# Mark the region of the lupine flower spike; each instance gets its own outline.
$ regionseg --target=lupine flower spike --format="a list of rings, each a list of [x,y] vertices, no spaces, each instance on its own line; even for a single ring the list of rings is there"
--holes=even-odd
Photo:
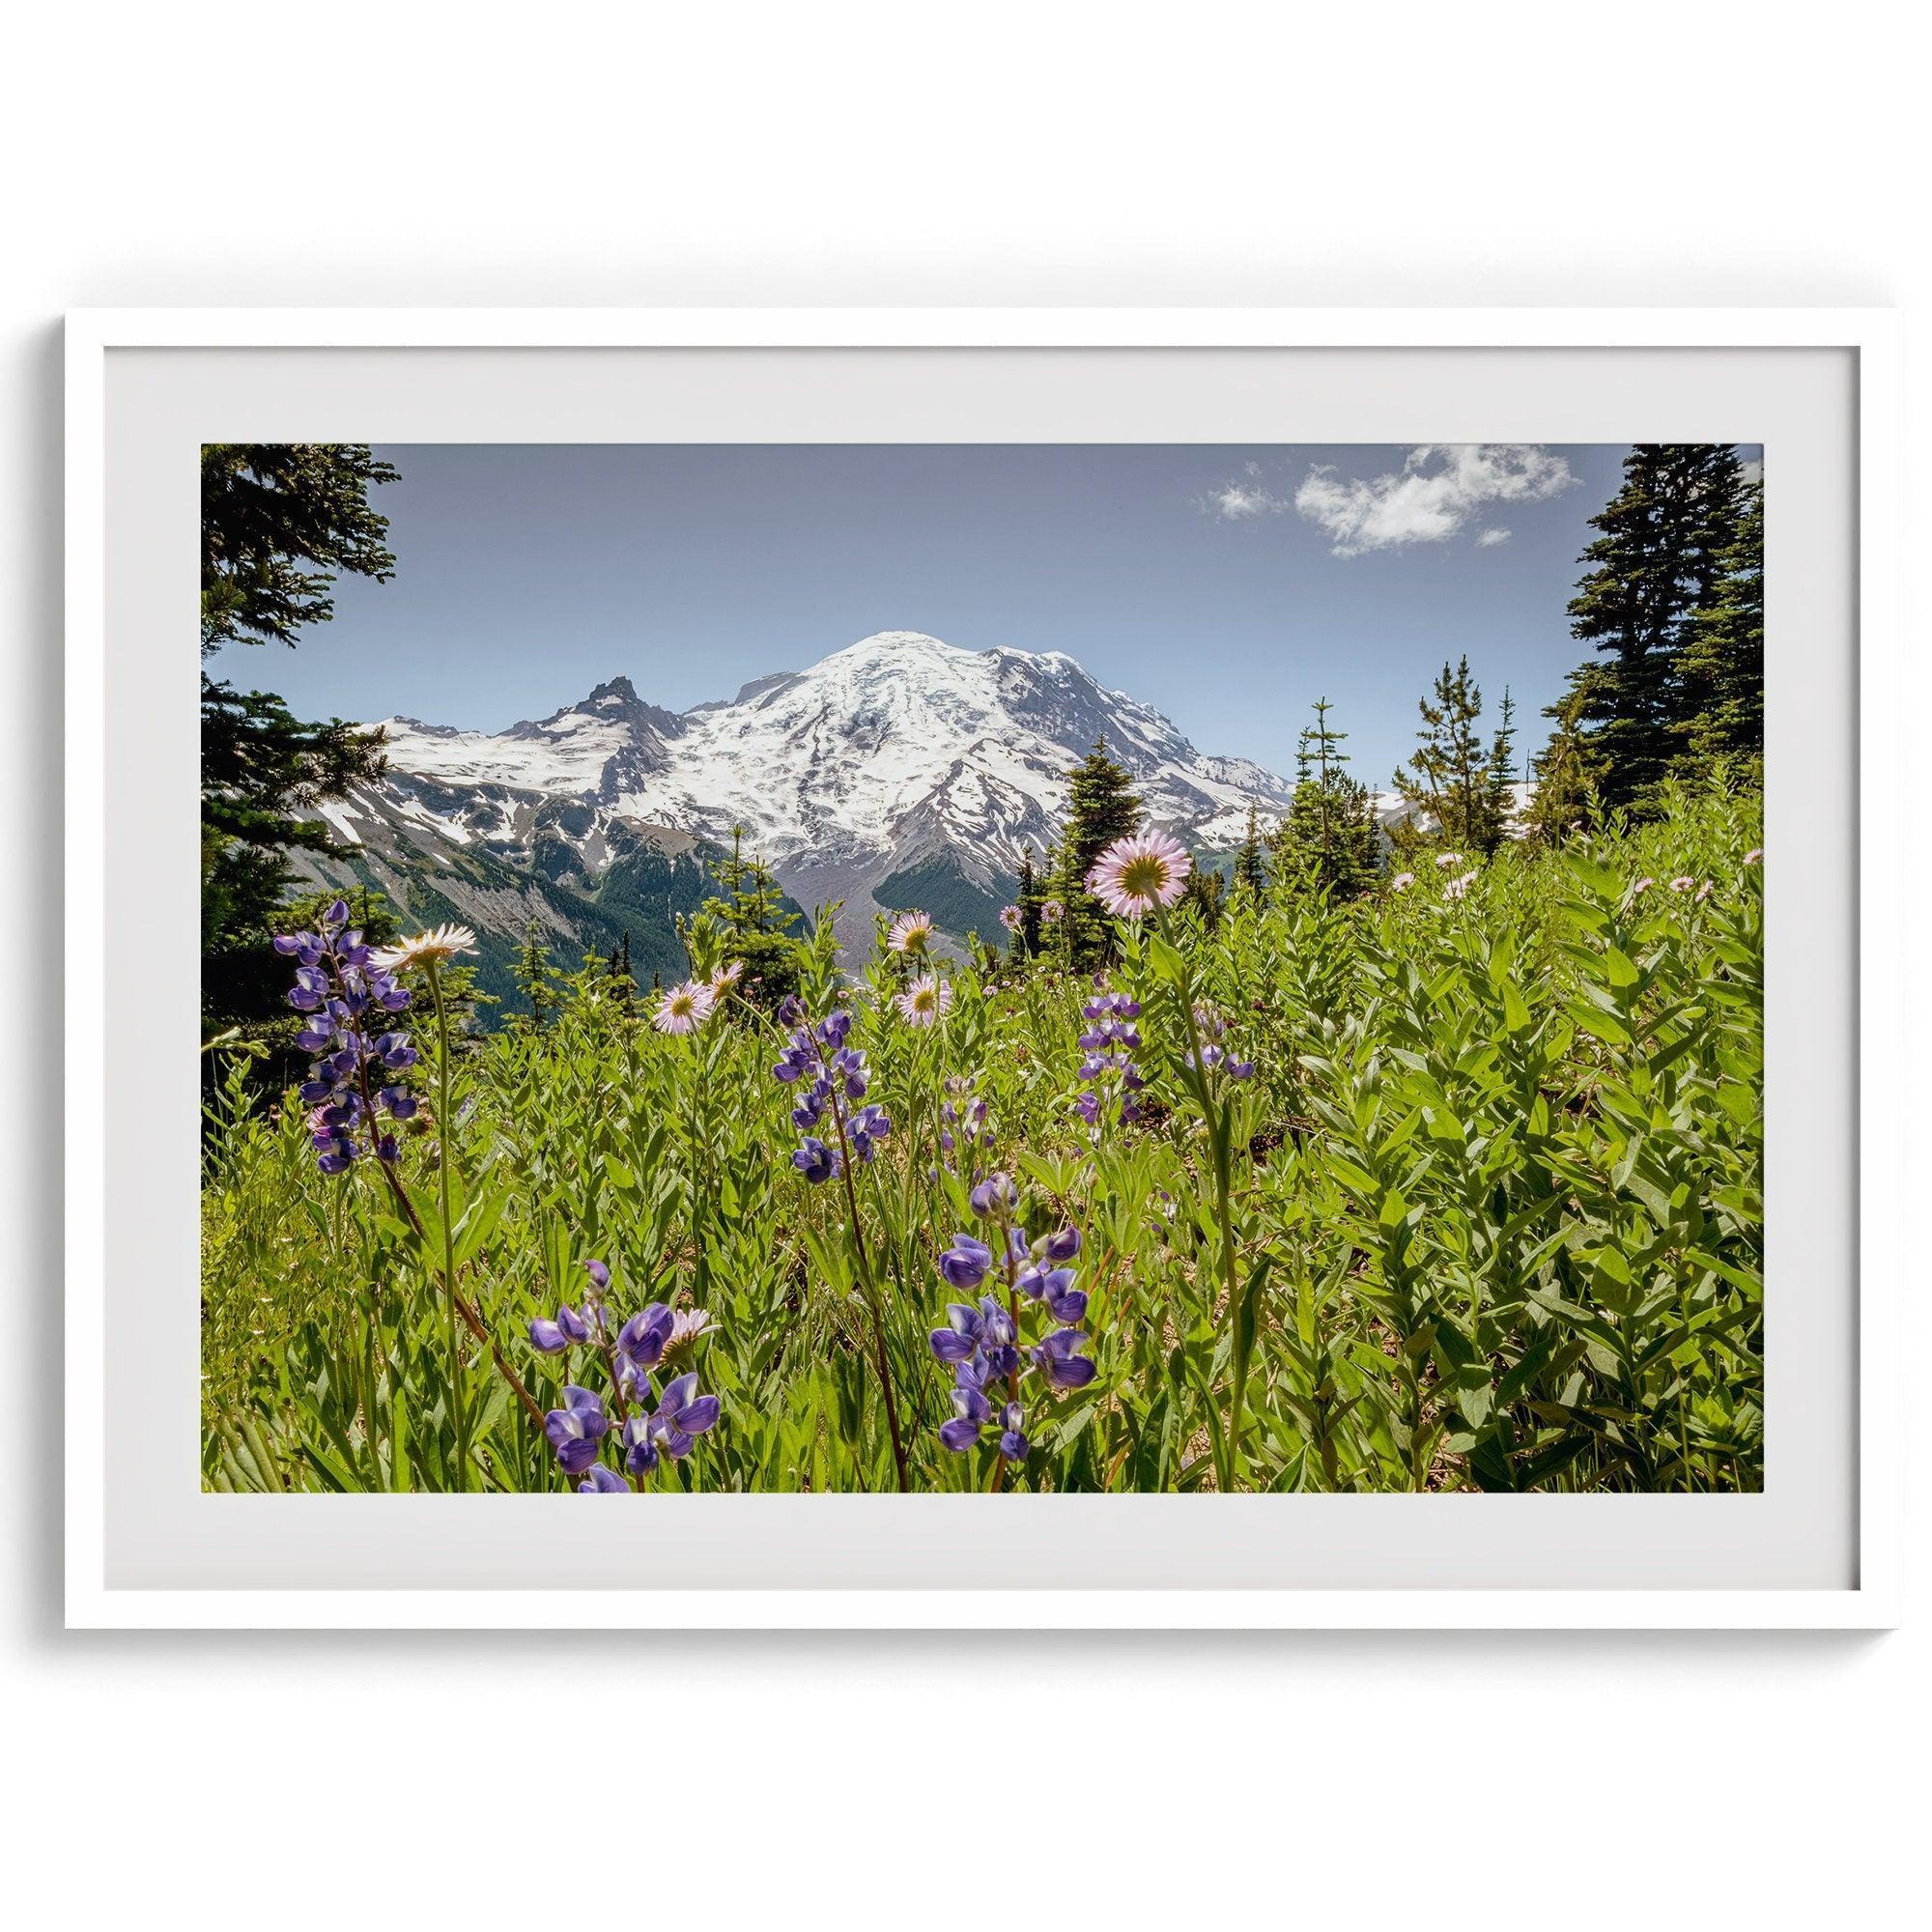
[[[781,1014],[795,1025],[785,1050],[774,1067],[774,1077],[786,1086],[804,1084],[790,1119],[803,1137],[791,1164],[814,1186],[837,1176],[841,1170],[840,1132],[853,1158],[863,1165],[873,1159],[877,1144],[893,1131],[890,1117],[877,1105],[864,1105],[870,1076],[865,1053],[846,1044],[852,1022],[851,1011],[841,1009],[814,1027],[804,1020],[802,1009],[790,1005]],[[830,1114],[834,1125],[830,1141],[816,1132]]]
[[[419,1103],[400,1077],[415,1065],[420,1055],[402,1031],[377,1031],[384,1019],[408,1008],[412,997],[350,924],[350,907],[339,897],[325,909],[318,929],[274,937],[275,952],[298,962],[287,1003],[303,1018],[296,1043],[313,1059],[309,1076],[298,1088],[320,1171],[340,1175],[366,1152],[392,1163],[400,1153],[394,1135],[377,1116],[403,1122],[416,1115]]]
[[[1000,1254],[997,1263],[994,1245],[962,1232],[938,1258],[938,1270],[949,1287],[961,1293],[974,1293],[997,1267],[1005,1280],[1006,1298],[995,1293],[948,1304],[946,1325],[930,1331],[929,1350],[935,1360],[953,1371],[952,1414],[937,1431],[942,1447],[962,1455],[977,1446],[988,1429],[996,1432],[999,1455],[1005,1463],[1024,1463],[1031,1452],[1020,1393],[1023,1376],[1032,1371],[1053,1391],[1078,1388],[1094,1378],[1096,1364],[1079,1351],[1087,1337],[1077,1326],[1087,1312],[1088,1298],[1069,1264],[1081,1253],[1081,1231],[1068,1225],[1029,1243],[1017,1223],[1020,1193],[1009,1176],[997,1172],[977,1184],[969,1197],[976,1216],[994,1224]],[[1055,1324],[1031,1345],[1022,1343],[1021,1325],[1034,1308]]]

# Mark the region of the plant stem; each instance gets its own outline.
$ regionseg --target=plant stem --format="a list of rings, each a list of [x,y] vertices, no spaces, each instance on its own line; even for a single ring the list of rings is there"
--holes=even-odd
[[[425,966],[437,1015],[439,1101],[438,1106],[439,1145],[438,1176],[446,1302],[446,1335],[456,1449],[458,1492],[468,1490],[469,1446],[462,1382],[463,1369],[457,1332],[457,1298],[450,1180],[454,1151],[454,1122],[452,1107],[447,1012],[437,961],[430,959]]]
[[[876,1285],[864,1239],[840,1099],[834,1094],[830,1108],[839,1143],[840,1172],[847,1200],[855,1248],[865,1284],[866,1297],[873,1324],[877,1370],[880,1378],[899,1492],[909,1492],[907,1464],[901,1435],[881,1312],[878,1304]]]
[[[1190,985],[1182,983],[1175,988],[1183,1009],[1192,1059],[1192,1076],[1213,1155],[1217,1221],[1220,1230],[1222,1271],[1227,1300],[1227,1320],[1238,1325],[1236,1246],[1231,1206],[1232,1175],[1225,1111],[1211,1094]],[[1231,1382],[1227,1430],[1228,1488],[1232,1491],[1238,1458],[1237,1437],[1243,1404],[1243,1364],[1236,1365],[1236,1350],[1231,1351]],[[1156,905],[1155,914],[1161,937],[1173,946],[1164,906]]]

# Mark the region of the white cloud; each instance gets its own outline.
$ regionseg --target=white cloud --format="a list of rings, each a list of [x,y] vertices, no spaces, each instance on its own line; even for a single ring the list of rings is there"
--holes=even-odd
[[[1476,542],[1478,547],[1496,547],[1509,543],[1512,533],[1509,528],[1493,526],[1485,529],[1478,535]]]
[[[1204,506],[1224,520],[1236,521],[1286,512],[1293,506],[1289,499],[1275,496],[1264,488],[1236,482],[1233,482],[1211,492],[1203,499]],[[1254,473],[1255,466],[1249,465],[1249,472]]]
[[[1333,466],[1313,466],[1293,497],[1294,509],[1328,534],[1333,554],[1345,557],[1419,542],[1441,542],[1457,534],[1471,518],[1492,503],[1542,501],[1577,482],[1563,458],[1535,444],[1418,445],[1408,451],[1401,470],[1366,479],[1344,479]],[[1506,541],[1507,533],[1486,532],[1482,542]]]

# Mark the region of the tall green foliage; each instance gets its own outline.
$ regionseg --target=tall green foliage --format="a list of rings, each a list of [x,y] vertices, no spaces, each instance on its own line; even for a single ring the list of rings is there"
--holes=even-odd
[[[1038,966],[947,967],[954,996],[941,1025],[910,1025],[890,996],[902,980],[877,959],[842,979],[829,921],[801,949],[801,994],[813,1017],[841,1005],[889,1131],[870,1163],[815,1188],[785,1158],[801,1087],[775,1080],[773,1029],[732,997],[693,1036],[666,1037],[612,998],[600,963],[563,982],[551,1024],[458,1037],[447,1102],[402,1124],[398,1180],[421,1203],[436,1197],[444,1135],[453,1136],[451,1217],[405,1226],[374,1160],[320,1175],[299,1099],[271,1114],[244,1104],[249,1063],[217,1050],[202,1213],[203,1478],[212,1490],[569,1492],[540,1415],[603,1372],[591,1353],[540,1353],[528,1325],[582,1301],[589,1258],[609,1264],[613,1319],[657,1302],[709,1319],[655,1384],[691,1370],[723,1404],[715,1430],[643,1479],[651,1492],[881,1492],[898,1483],[875,1350],[889,1361],[912,1489],[1007,1491],[1701,1492],[1761,1488],[1764,1446],[1763,893],[1756,793],[1666,787],[1658,820],[1615,823],[1557,851],[1514,840],[1463,891],[1429,867],[1407,888],[1352,900],[1236,895],[1210,934],[1185,903],[1120,931],[1109,987],[1134,1006],[1132,1058],[1146,1077],[1133,1120],[1080,1115],[1093,988]],[[927,1338],[963,1295],[937,1267],[954,1229],[991,1231],[970,1189],[995,1164],[1025,1189],[1024,1243],[1070,1227],[1094,1381],[1027,1407],[1028,1453],[992,1472],[990,1444],[959,1456],[938,1438],[956,1399]],[[459,1341],[468,1438],[456,1435],[444,1309],[449,1279],[484,1325]],[[496,1350],[534,1399],[532,1417],[492,1358]]]

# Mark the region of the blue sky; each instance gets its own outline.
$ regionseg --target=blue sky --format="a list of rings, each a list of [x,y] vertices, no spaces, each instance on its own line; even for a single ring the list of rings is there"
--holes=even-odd
[[[1161,707],[1205,752],[1243,755],[1287,773],[1312,699],[1326,695],[1363,778],[1380,786],[1413,743],[1416,700],[1442,661],[1465,652],[1492,706],[1511,685],[1529,745],[1547,729],[1539,716],[1580,655],[1564,614],[1590,518],[1615,491],[1626,445],[424,445],[381,447],[401,477],[376,493],[399,565],[392,582],[341,582],[333,624],[310,630],[298,649],[232,646],[210,665],[214,675],[281,692],[302,717],[397,715],[493,730],[554,711],[620,672],[648,699],[673,709],[730,695],[749,678],[801,667],[880,629],[921,629],[961,647],[1067,651],[1103,682]]]

